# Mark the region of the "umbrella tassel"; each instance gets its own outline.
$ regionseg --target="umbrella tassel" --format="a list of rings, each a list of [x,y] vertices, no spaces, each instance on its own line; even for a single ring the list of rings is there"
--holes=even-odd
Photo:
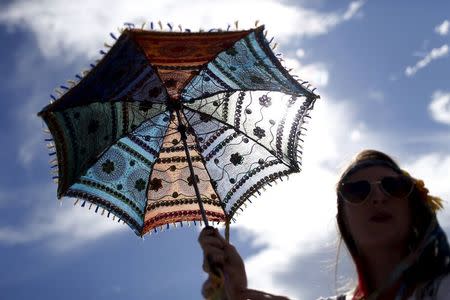
[[[153,22],[150,22],[150,29],[153,30],[154,30],[154,26]]]
[[[107,218],[111,217],[110,216],[110,212],[108,210]]]
[[[181,33],[183,31],[182,28],[182,27],[179,23],[178,27]]]
[[[112,48],[112,46],[105,42],[104,43],[104,47],[107,48]]]
[[[225,31],[229,31],[229,30],[231,26],[232,25],[228,25],[227,30]]]
[[[85,207],[86,203],[86,201],[83,201],[82,205],[81,203],[81,207]]]
[[[113,215],[112,220],[115,221],[115,215]]]
[[[275,50],[278,45],[278,43],[275,43],[271,49],[274,50]]]
[[[163,30],[162,22],[160,21],[158,21],[158,24],[160,28],[160,30]]]
[[[69,87],[68,87],[64,85],[60,85],[60,88],[65,90],[69,90]]]
[[[239,21],[238,20],[234,22],[236,30],[238,30],[238,23]]]
[[[99,53],[102,55],[106,55],[106,52],[104,50],[100,50]]]
[[[105,211],[105,209],[103,209],[101,213],[102,217],[104,215]]]
[[[88,209],[91,210],[93,204],[91,202]]]
[[[167,25],[170,29],[170,31],[173,31],[173,26],[169,23],[167,23]]]
[[[58,163],[57,158],[56,158],[52,160],[48,163],[52,164],[52,165],[57,163],[57,161]]]
[[[258,20],[256,20],[254,24],[255,28],[256,26],[257,28],[260,21]]]
[[[115,40],[117,40],[117,38],[111,31],[110,36]]]
[[[91,68],[95,68],[95,64],[91,63],[90,66]]]
[[[141,26],[141,30],[143,30],[146,24],[146,22],[143,22]]]
[[[130,22],[124,22],[124,24],[123,25],[128,27],[128,29],[134,29],[135,28],[135,24]]]
[[[57,98],[52,94],[50,94],[51,99],[53,100],[57,100]]]
[[[55,141],[52,139],[54,138],[47,138],[45,139],[44,140],[44,141],[49,142]]]
[[[99,209],[99,206],[97,206],[95,210],[95,213],[97,213]]]

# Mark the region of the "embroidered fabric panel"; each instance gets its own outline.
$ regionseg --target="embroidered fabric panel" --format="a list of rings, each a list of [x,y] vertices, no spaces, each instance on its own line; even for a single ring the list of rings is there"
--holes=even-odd
[[[173,223],[181,221],[198,221],[202,220],[198,202],[195,192],[181,136],[177,128],[178,122],[175,114],[172,114],[171,120],[158,158],[153,169],[148,190],[148,201],[143,234],[159,226],[169,223]],[[220,204],[218,195],[212,185],[211,180],[198,150],[197,144],[193,135],[187,134],[187,144],[191,158],[195,176],[195,180],[198,186],[206,214],[210,221],[225,221],[225,217],[224,212]],[[185,123],[184,117],[182,122]]]
[[[202,120],[208,120],[210,116],[226,124],[235,128],[240,134],[244,134],[250,139],[262,145],[270,153],[295,169],[299,170],[301,163],[302,146],[298,141],[302,142],[301,135],[304,135],[306,129],[302,126],[309,117],[309,112],[312,108],[314,101],[308,98],[291,96],[276,92],[236,92],[232,94],[228,93],[222,93],[190,103],[184,104],[187,108],[198,111]]]
[[[182,100],[189,101],[218,93],[227,91],[250,90],[281,91],[288,94],[301,95],[309,95],[312,93],[304,88],[287,73],[282,66],[269,47],[269,42],[265,39],[261,26],[237,42],[230,48],[222,52],[201,71],[199,75],[193,78],[185,88],[182,93]]]
[[[60,180],[58,186],[58,196],[61,197],[70,185],[77,181],[80,177],[97,159],[100,154],[118,139],[135,129],[144,121],[157,115],[163,112],[166,107],[161,104],[151,104],[140,102],[108,102],[106,103],[94,103],[84,106],[69,108],[63,111],[59,111],[50,113],[45,113],[43,117],[47,124],[54,138],[58,156],[59,176]]]
[[[149,61],[158,72],[161,79],[164,83],[170,96],[177,100],[180,96],[181,90],[192,77],[198,74],[200,69],[220,52],[232,46],[238,40],[245,36],[249,31],[222,32],[196,33],[164,32],[134,30],[129,32],[145,53]]]
[[[109,207],[114,207],[118,216],[125,215],[132,219],[128,224],[140,232],[143,225],[145,208],[147,201],[147,190],[148,182],[153,165],[158,155],[167,127],[169,117],[167,111],[150,119],[141,124],[134,132],[120,139],[101,155],[97,162],[74,184],[70,188],[67,193],[69,196],[84,198],[109,210]],[[97,202],[96,199],[103,199]]]
[[[248,136],[242,132],[237,131],[236,129],[215,119],[208,118],[203,114],[190,110],[186,110],[186,116],[197,137],[201,153],[206,163],[206,167],[211,177],[211,181],[217,192],[229,216],[233,216],[237,209],[254,193],[264,185],[282,176],[285,176],[294,171],[292,167],[284,163],[262,145],[258,144],[256,139],[251,135]]]
[[[59,111],[70,107],[84,105],[94,102],[120,101],[139,101],[162,102],[167,99],[167,95],[166,91],[153,68],[149,65],[146,57],[131,38],[129,34],[123,34],[101,61],[76,85],[54,103],[46,107],[44,111],[51,108],[54,111]]]

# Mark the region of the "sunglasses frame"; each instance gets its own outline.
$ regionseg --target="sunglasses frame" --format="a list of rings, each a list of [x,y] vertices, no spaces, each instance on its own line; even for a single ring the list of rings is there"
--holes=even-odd
[[[408,178],[407,179],[411,182],[411,187],[409,191],[405,196],[400,198],[392,195],[384,189],[382,184],[382,180],[389,177],[394,177],[396,176],[385,176],[379,180],[375,181],[363,180],[358,180],[353,182],[364,181],[368,183],[369,183],[370,187],[369,193],[367,195],[362,201],[358,202],[353,202],[347,199],[346,198],[341,191],[341,187],[347,183],[353,183],[351,182],[344,182],[339,185],[338,192],[342,199],[348,203],[354,205],[360,205],[366,202],[372,192],[374,184],[375,185],[379,186],[378,188],[387,196],[399,199],[403,199],[408,197],[412,192],[414,188],[415,183],[414,179],[408,176],[404,175],[400,175],[396,177]]]

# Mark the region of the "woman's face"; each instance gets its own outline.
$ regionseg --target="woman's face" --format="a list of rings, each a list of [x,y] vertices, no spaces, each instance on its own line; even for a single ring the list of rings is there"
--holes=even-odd
[[[344,201],[343,210],[345,223],[350,233],[358,248],[363,251],[369,249],[383,247],[405,248],[411,229],[411,215],[409,201],[405,198],[401,199],[390,196],[381,190],[380,185],[372,184],[370,193],[365,201],[359,204],[355,204]],[[378,181],[387,176],[398,176],[398,173],[387,167],[381,166],[371,166],[357,171],[348,177],[345,182],[353,182],[361,180],[367,180],[370,182]]]

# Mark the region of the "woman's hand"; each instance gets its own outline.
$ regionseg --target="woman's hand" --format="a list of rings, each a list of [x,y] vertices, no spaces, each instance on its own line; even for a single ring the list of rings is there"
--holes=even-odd
[[[220,234],[216,228],[208,227],[202,230],[198,240],[203,250],[204,256],[203,269],[210,274],[210,278],[204,283],[202,292],[204,294],[211,290],[214,280],[211,276],[211,273],[218,275],[218,269],[222,270],[224,277],[224,288],[228,299],[231,300],[238,299],[243,292],[247,290],[247,278],[243,261],[236,248],[227,242]]]

